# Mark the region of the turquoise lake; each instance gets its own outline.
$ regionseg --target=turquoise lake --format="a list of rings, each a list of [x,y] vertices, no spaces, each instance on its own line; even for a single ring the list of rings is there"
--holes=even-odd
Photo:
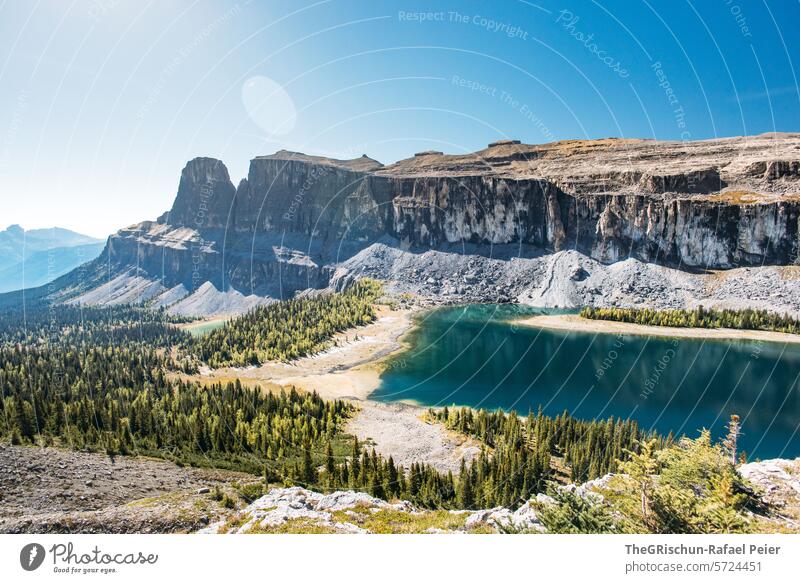
[[[222,327],[227,323],[227,319],[212,319],[214,320],[202,321],[193,323],[184,327],[184,330],[193,336],[200,336]]]
[[[707,427],[718,438],[732,413],[740,415],[744,427],[739,446],[752,458],[793,457],[800,455],[800,396],[797,385],[800,368],[800,345],[768,342],[711,340],[553,331],[514,324],[514,320],[532,315],[557,312],[514,305],[474,305],[433,310],[420,317],[416,328],[407,336],[409,349],[392,357],[372,398],[383,401],[411,401],[428,406],[461,405],[491,409],[500,408],[526,414],[541,406],[545,414],[556,415],[566,410],[582,420],[611,417],[634,418],[642,428],[696,437],[700,428]]]

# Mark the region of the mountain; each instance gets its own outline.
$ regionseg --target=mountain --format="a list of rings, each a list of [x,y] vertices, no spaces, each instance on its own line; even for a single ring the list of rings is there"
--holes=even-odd
[[[85,263],[98,257],[104,246],[104,241],[61,228],[36,229],[26,231],[18,225],[12,225],[0,233],[0,292],[37,287],[49,282]]]
[[[434,302],[518,301],[539,305],[649,305],[672,308],[701,303],[717,305],[761,305],[768,300],[776,310],[800,312],[800,280],[784,268],[796,262],[800,213],[800,134],[769,134],[685,143],[634,139],[572,140],[533,146],[505,139],[472,154],[448,155],[430,150],[388,166],[366,157],[343,161],[285,151],[252,159],[247,177],[235,187],[222,161],[197,157],[184,167],[172,208],[155,221],[145,221],[122,230],[109,238],[100,276],[62,281],[61,300],[100,303],[147,301],[185,314],[185,301],[194,301],[194,312],[204,313],[204,305],[226,304],[228,310],[244,309],[259,298],[290,297],[301,290],[341,286],[354,277],[366,275],[382,279],[398,290],[420,294]],[[189,297],[202,292],[204,303]]]

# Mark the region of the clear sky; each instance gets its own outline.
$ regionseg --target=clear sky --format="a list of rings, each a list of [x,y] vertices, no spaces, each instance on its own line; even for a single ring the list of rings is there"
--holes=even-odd
[[[0,228],[15,222],[26,228],[59,226],[98,236],[158,215],[171,205],[185,161],[200,155],[223,159],[236,183],[246,175],[249,159],[283,148],[340,157],[369,155],[387,164],[428,148],[453,153],[478,150],[495,139],[515,138],[531,144],[561,139],[617,136],[668,139],[697,139],[778,131],[800,131],[800,31],[800,4],[795,0],[675,0],[399,1],[296,0],[291,2],[199,0],[0,0]]]

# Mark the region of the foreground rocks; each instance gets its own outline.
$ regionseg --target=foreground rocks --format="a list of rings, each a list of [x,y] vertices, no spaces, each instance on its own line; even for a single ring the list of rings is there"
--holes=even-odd
[[[793,460],[785,459],[773,459],[745,464],[739,467],[739,473],[753,485],[756,489],[762,493],[764,501],[777,510],[776,521],[784,523],[787,528],[794,530],[800,529],[800,457]]]
[[[200,531],[204,533],[235,533],[239,534],[274,533],[343,533],[547,533],[538,515],[539,509],[556,502],[552,497],[541,493],[515,510],[502,507],[464,511],[418,509],[406,501],[390,503],[359,492],[339,491],[326,495],[298,487],[274,489],[235,514]],[[739,468],[740,473],[761,496],[766,505],[760,513],[752,516],[760,532],[796,532],[800,526],[800,458],[793,460],[770,460],[745,464]],[[556,486],[561,490],[575,495],[593,504],[603,504],[604,495],[614,491],[614,473],[578,485],[572,484]]]
[[[113,461],[103,454],[65,451],[52,448],[0,446],[0,533],[157,533],[161,532],[252,533],[546,533],[537,512],[555,500],[541,493],[515,510],[501,507],[464,511],[421,509],[406,501],[388,502],[361,492],[341,491],[324,494],[299,487],[275,488],[253,500],[244,491],[261,492],[261,480],[246,474],[179,467],[168,462],[119,456]],[[800,528],[800,458],[793,460],[777,459],[740,465],[739,473],[760,493],[768,508],[755,517],[762,532],[797,532]],[[579,485],[563,485],[558,487],[594,503],[603,503],[603,492],[614,479],[613,473]]]
[[[346,533],[355,534],[378,533],[478,533],[514,531],[543,532],[544,528],[539,521],[530,502],[513,511],[500,507],[486,510],[468,511],[428,510],[418,509],[406,501],[390,503],[359,492],[338,491],[325,495],[299,487],[274,489],[233,516],[199,531],[203,533]]]

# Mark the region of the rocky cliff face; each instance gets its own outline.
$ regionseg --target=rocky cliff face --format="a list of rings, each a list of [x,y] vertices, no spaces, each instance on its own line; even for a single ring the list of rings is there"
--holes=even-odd
[[[176,197],[171,210],[160,218],[160,222],[201,230],[227,227],[228,212],[233,202],[235,191],[227,169],[221,161],[210,158],[196,158],[186,165],[182,172]]]
[[[797,255],[800,208],[800,134],[771,135],[688,143],[635,140],[571,141],[535,146],[504,140],[471,155],[453,156],[428,151],[386,167],[366,157],[342,161],[283,151],[252,160],[248,176],[235,188],[222,161],[205,158],[192,159],[184,168],[173,208],[156,222],[144,222],[117,233],[107,243],[113,265],[135,266],[169,286],[182,284],[191,290],[207,280],[222,290],[232,287],[250,293],[284,296],[306,288],[326,287],[337,267],[377,241],[415,254],[429,249],[462,252],[468,245],[494,249],[554,252],[573,249],[605,265],[630,258],[682,269],[723,269],[732,267],[794,264]]]

